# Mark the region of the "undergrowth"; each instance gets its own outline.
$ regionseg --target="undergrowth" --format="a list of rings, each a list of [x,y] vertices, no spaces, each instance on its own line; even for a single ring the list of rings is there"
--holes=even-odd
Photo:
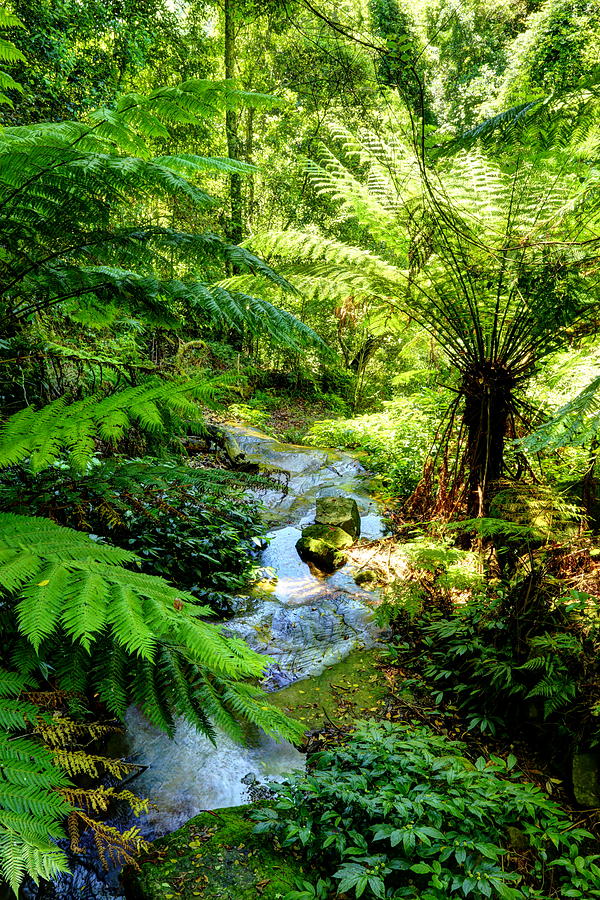
[[[177,463],[146,458],[138,460],[101,460],[95,457],[84,473],[78,473],[65,463],[59,463],[35,475],[24,469],[7,470],[0,481],[0,501],[4,509],[46,516],[63,525],[91,533],[139,555],[144,571],[163,577],[212,606],[217,613],[227,613],[229,606],[225,595],[242,589],[250,576],[264,533],[258,504],[243,497],[243,485],[223,470],[197,470]]]
[[[473,762],[467,758],[465,745],[436,734],[421,725],[362,722],[344,745],[311,756],[308,773],[296,774],[278,788],[271,805],[256,812],[256,831],[276,837],[283,846],[298,849],[313,872],[312,883],[305,881],[287,895],[286,900],[306,900],[339,895],[396,900],[446,900],[454,896],[516,900],[523,898],[600,897],[600,869],[595,855],[586,855],[585,844],[592,836],[572,822],[560,807],[537,787],[520,779],[514,758],[480,757]]]
[[[436,400],[433,394],[383,403],[383,411],[359,416],[349,419],[330,419],[317,422],[312,426],[305,438],[305,442],[317,446],[358,451],[367,468],[377,475],[385,492],[393,496],[403,498],[408,497],[416,487],[422,473],[424,461],[433,444],[434,436],[432,413]]]

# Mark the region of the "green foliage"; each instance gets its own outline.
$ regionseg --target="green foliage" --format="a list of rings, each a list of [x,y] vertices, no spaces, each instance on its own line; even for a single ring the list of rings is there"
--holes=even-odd
[[[569,332],[593,320],[599,297],[591,260],[595,238],[595,214],[589,204],[596,191],[595,174],[583,185],[570,174],[548,178],[542,170],[526,163],[510,171],[479,153],[457,154],[443,170],[431,171],[397,141],[386,144],[373,134],[360,141],[339,130],[340,158],[327,149],[320,163],[308,166],[317,191],[335,200],[342,215],[357,222],[368,236],[361,248],[308,233],[271,234],[257,239],[254,245],[281,258],[285,274],[310,297],[336,298],[339,304],[347,294],[379,300],[381,321],[407,315],[435,339],[458,374],[457,392],[443,436],[443,449],[448,457],[454,436],[458,441],[452,478],[439,489],[439,507],[465,507],[470,515],[487,515],[491,484],[505,473],[505,441],[522,414],[519,393],[535,372],[535,365],[569,340]],[[568,242],[573,228],[577,229],[578,241]]]
[[[600,15],[596,4],[587,0],[545,0],[537,11],[530,17],[525,30],[515,41],[512,48],[512,58],[505,77],[503,99],[518,99],[530,97],[537,92],[563,91],[577,87],[585,77],[598,71],[598,56],[600,49]]]
[[[422,48],[416,31],[414,17],[396,0],[369,0],[369,11],[374,32],[385,39],[386,51],[382,54],[378,69],[378,76],[384,84],[397,88],[410,110],[417,116],[427,115],[427,110],[423,107],[424,95],[422,95],[423,85]]]
[[[0,668],[0,766],[2,773],[0,784],[0,875],[16,892],[26,873],[38,882],[40,878],[49,880],[68,868],[65,854],[57,847],[55,841],[63,837],[61,822],[72,808],[57,792],[68,785],[67,777],[55,766],[51,753],[38,742],[19,735],[35,722],[39,712],[35,705],[19,696],[26,684],[26,679],[13,671]]]
[[[80,4],[71,0],[13,0],[11,7],[25,27],[14,38],[27,61],[15,74],[24,89],[11,120],[20,122],[58,120],[75,116],[98,105],[112,100],[122,85],[154,59],[159,51],[159,42],[168,38],[171,32],[176,30],[176,19],[161,0],[143,0],[139,2],[99,2],[95,0]]]
[[[269,428],[269,413],[262,409],[255,403],[235,403],[229,405],[227,411],[229,416],[243,423],[268,432]]]
[[[515,773],[516,759],[478,758],[473,765],[465,755],[464,745],[436,735],[425,726],[360,723],[344,746],[312,756],[309,773],[295,775],[277,791],[272,807],[257,811],[257,832],[276,835],[283,845],[299,848],[314,869],[335,882],[338,891],[355,897],[433,900],[443,900],[455,894],[475,898],[495,897],[516,900],[523,898],[565,896],[564,890],[577,891],[569,896],[598,897],[600,872],[595,856],[584,857],[581,847],[590,834],[579,828],[540,789],[520,780]],[[520,829],[530,849],[526,859],[512,856],[508,828]],[[292,892],[288,898],[307,900],[318,895],[308,889],[305,894]]]
[[[397,497],[407,497],[414,489],[422,473],[424,460],[432,445],[434,432],[432,409],[434,396],[416,396],[401,400],[383,403],[384,412],[368,414],[349,419],[330,419],[316,422],[304,438],[305,442],[313,445],[360,451],[366,467],[378,475],[385,491]]]
[[[565,404],[552,415],[550,419],[523,440],[522,445],[528,450],[533,453],[570,446],[585,446],[595,441],[600,430],[600,378],[595,378],[577,396]]]
[[[55,401],[38,410],[26,407],[6,420],[0,431],[0,467],[26,463],[34,474],[59,460],[67,450],[70,461],[74,468],[84,471],[94,456],[98,439],[115,446],[134,425],[150,433],[159,433],[164,430],[166,414],[171,413],[199,422],[200,418],[198,406],[193,403],[190,396],[210,403],[223,392],[228,380],[199,378],[168,382],[150,381],[145,384],[130,387],[106,397],[90,396],[70,404],[65,397]]]
[[[53,673],[59,689],[93,696],[119,719],[134,702],[156,726],[173,734],[176,717],[183,716],[212,738],[215,724],[242,740],[241,720],[249,720],[273,736],[299,736],[300,729],[277,710],[267,705],[262,691],[243,680],[259,678],[269,660],[254,653],[244,641],[228,638],[202,618],[212,614],[210,607],[198,606],[195,597],[157,577],[136,570],[141,560],[128,550],[119,549],[43,518],[2,513],[0,517],[0,594],[3,612],[3,652],[14,670],[35,679]],[[69,406],[59,401],[37,414],[29,408],[7,420],[2,437],[5,464],[28,460],[34,473],[55,461],[65,447],[71,450],[74,463],[84,468],[93,456],[96,432],[109,441],[120,437],[133,420],[152,430],[163,426],[156,401],[167,402],[165,385],[135,388],[99,401],[95,397]],[[26,871],[34,877],[55,875],[65,860],[47,845],[57,828],[39,803],[40,817],[26,823],[14,841],[5,841],[3,863],[12,884],[18,884]],[[174,394],[167,403],[179,411],[190,403]],[[10,809],[0,796],[0,819],[10,823]]]
[[[0,585],[4,608],[3,651],[16,671],[8,674],[9,684],[23,685],[20,673],[34,679],[47,676],[50,669],[60,690],[93,696],[114,715],[122,719],[129,704],[136,703],[156,726],[173,733],[177,716],[183,716],[212,738],[215,723],[240,740],[244,733],[239,719],[248,719],[273,736],[298,736],[301,730],[277,710],[265,704],[264,692],[241,679],[259,678],[269,660],[254,653],[243,641],[224,637],[217,627],[201,619],[212,611],[197,605],[193,596],[167,584],[164,580],[122,567],[137,562],[133,553],[96,542],[86,535],[59,526],[45,519],[3,513],[0,517]],[[57,834],[56,818],[66,810],[62,804],[50,818],[51,802],[42,797],[31,807],[33,821],[27,820],[13,841],[4,841],[4,865],[15,885],[27,870],[32,876],[56,874],[62,857],[47,842]],[[11,754],[33,753],[29,743],[12,742],[5,733],[16,726],[23,730],[32,719],[30,713],[5,700],[0,743],[6,743]],[[11,793],[8,799],[0,795],[0,823],[12,834]]]
[[[205,173],[251,172],[253,168],[237,161],[191,154],[152,156],[154,142],[169,139],[171,126],[197,124],[219,111],[242,104],[272,105],[272,98],[237,91],[228,83],[190,80],[181,84],[157,89],[145,97],[135,94],[121,96],[113,106],[91,112],[86,123],[68,121],[4,129],[0,136],[0,204],[3,214],[0,302],[8,348],[37,313],[51,309],[55,315],[69,302],[83,308],[110,306],[149,323],[172,327],[184,320],[209,322],[224,328],[267,334],[295,348],[319,343],[312,331],[282,310],[254,296],[215,285],[213,277],[228,266],[242,272],[260,272],[287,291],[288,283],[254,255],[197,226],[189,234],[164,224],[164,216],[149,215],[149,208],[173,205],[198,217],[215,202],[196,182]]]
[[[45,516],[62,525],[90,532],[139,555],[143,571],[161,576],[219,612],[229,610],[227,595],[244,587],[262,538],[263,528],[259,521],[257,504],[244,498],[242,488],[253,485],[260,489],[262,480],[219,469],[198,469],[172,462],[148,459],[122,461],[93,459],[84,473],[73,471],[68,465],[59,463],[35,475],[20,469],[7,470],[0,481],[0,505],[7,511]]]
[[[439,125],[438,134],[459,133],[492,112],[498,91],[511,56],[511,42],[523,27],[523,22],[529,3],[525,0],[465,0],[458,7],[449,0],[426,0],[424,13],[426,42],[424,53],[427,80],[437,121]]]
[[[12,41],[0,38],[0,63],[12,65],[25,60],[24,55]],[[12,101],[5,91],[21,92],[22,88],[21,85],[13,79],[11,75],[4,71],[0,71],[0,104],[4,104],[13,105]],[[15,29],[22,28],[23,24],[18,17],[9,12],[3,5],[0,9],[0,29],[4,30],[11,28]]]
[[[553,598],[531,579],[521,578],[509,587],[499,585],[489,598],[479,590],[451,614],[431,613],[425,603],[411,624],[412,642],[399,655],[418,653],[424,662],[420,668],[433,690],[436,702],[449,702],[460,709],[469,729],[492,733],[513,728],[551,732],[568,747],[579,742],[598,742],[597,726],[592,711],[598,700],[594,681],[598,635],[594,621],[595,599],[586,594],[571,592]]]

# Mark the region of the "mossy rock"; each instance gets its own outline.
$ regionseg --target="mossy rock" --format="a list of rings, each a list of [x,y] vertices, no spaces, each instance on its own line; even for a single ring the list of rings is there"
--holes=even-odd
[[[271,693],[269,698],[272,703],[302,723],[307,731],[321,728],[331,721],[338,725],[347,724],[356,719],[380,715],[383,701],[388,692],[388,685],[378,665],[378,652],[374,650],[357,650],[341,662],[324,670],[320,675],[299,681],[281,690]]]
[[[306,562],[312,563],[324,572],[331,572],[340,567],[346,562],[347,558],[343,551],[354,543],[352,537],[341,528],[320,524],[314,524],[303,529],[302,536],[296,544],[296,549],[300,557]]]
[[[357,502],[353,498],[334,496],[325,496],[317,498],[315,523],[339,527],[351,536],[354,541],[360,536],[361,528],[361,520]]]
[[[273,841],[252,833],[254,823],[249,819],[250,805],[202,813],[175,832],[154,842],[149,853],[140,859],[140,872],[126,868],[123,878],[127,900],[169,900],[177,898],[211,900],[277,900],[293,889],[299,876],[306,879],[300,864],[289,849],[278,852],[273,846]]]
[[[358,572],[354,575],[354,579],[357,585],[374,584],[377,580],[377,575],[373,570],[365,569]]]

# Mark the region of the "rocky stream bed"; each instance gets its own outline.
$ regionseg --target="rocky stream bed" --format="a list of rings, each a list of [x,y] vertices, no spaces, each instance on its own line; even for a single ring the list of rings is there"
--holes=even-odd
[[[346,714],[358,715],[374,706],[381,689],[376,680],[372,651],[379,635],[371,619],[375,594],[357,585],[347,564],[328,575],[320,574],[300,558],[296,549],[303,528],[314,521],[318,497],[342,497],[355,499],[360,517],[361,539],[379,539],[385,531],[381,513],[370,494],[369,480],[361,464],[350,455],[333,451],[290,445],[251,429],[229,428],[248,461],[279,473],[283,489],[258,493],[270,527],[269,542],[261,557],[265,576],[248,597],[237,598],[237,614],[223,626],[272,659],[264,682],[276,703],[313,727],[336,713],[341,693]],[[149,813],[136,822],[145,836],[156,843],[140,874],[128,876],[125,894],[116,871],[107,875],[83,864],[73,876],[52,887],[53,893],[31,894],[40,898],[140,898],[199,897],[227,900],[280,896],[282,879],[290,890],[291,872],[280,878],[265,874],[265,868],[284,865],[253,845],[245,810],[251,787],[304,766],[304,757],[293,745],[258,736],[246,746],[237,745],[225,735],[219,735],[216,746],[183,722],[172,740],[156,730],[132,707],[127,716],[127,757],[147,768],[135,781],[135,791],[153,800]]]

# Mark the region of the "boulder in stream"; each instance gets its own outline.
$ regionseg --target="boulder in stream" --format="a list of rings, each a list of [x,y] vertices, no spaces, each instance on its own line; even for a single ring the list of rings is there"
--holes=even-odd
[[[318,568],[325,572],[331,572],[345,564],[347,557],[343,551],[353,544],[353,539],[346,531],[339,527],[322,524],[314,524],[303,529],[302,536],[296,544],[296,550],[303,561],[312,563]]]
[[[345,531],[355,540],[360,536],[361,528],[361,520],[357,502],[354,498],[338,496],[320,496],[316,502],[316,524],[335,526]]]
[[[123,880],[128,900],[164,900],[168,898],[191,898],[197,896],[208,900],[278,900],[287,893],[298,877],[307,878],[300,863],[289,850],[277,851],[272,841],[253,833],[254,822],[248,816],[251,807],[242,806],[201,813],[177,831],[154,842],[148,855],[139,860],[141,870],[137,871],[130,867],[124,871]]]

